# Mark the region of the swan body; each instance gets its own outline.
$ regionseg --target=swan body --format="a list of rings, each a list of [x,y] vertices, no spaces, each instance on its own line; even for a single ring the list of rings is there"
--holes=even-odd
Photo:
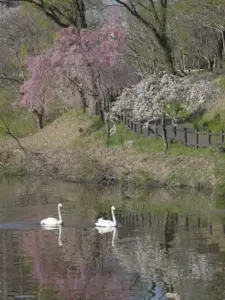
[[[104,220],[103,218],[99,218],[97,222],[95,223],[96,227],[116,227],[117,225],[117,223],[114,212],[115,208],[115,206],[112,206],[111,209],[112,217],[113,221],[109,220]]]
[[[60,207],[62,207],[62,205],[60,202],[58,205],[58,210],[59,220],[55,218],[51,217],[41,220],[40,224],[43,225],[54,226],[59,225],[63,225],[62,217],[61,216]]]

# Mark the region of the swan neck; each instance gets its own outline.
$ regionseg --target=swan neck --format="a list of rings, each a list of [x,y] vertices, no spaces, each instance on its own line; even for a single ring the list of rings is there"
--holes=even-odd
[[[117,224],[115,216],[114,211],[115,210],[111,209],[112,217],[114,225],[116,225]]]
[[[58,212],[59,218],[59,222],[62,223],[62,219],[61,215],[60,206],[58,206]]]

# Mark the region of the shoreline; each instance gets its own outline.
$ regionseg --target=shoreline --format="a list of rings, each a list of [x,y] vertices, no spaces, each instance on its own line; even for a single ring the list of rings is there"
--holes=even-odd
[[[100,124],[98,118],[89,118],[84,114],[72,110],[55,121],[39,132],[34,135],[21,139],[21,143],[30,154],[28,158],[14,141],[8,139],[0,140],[0,174],[12,176],[28,176],[45,177],[78,183],[90,183],[110,185],[133,185],[137,187],[158,187],[189,188],[199,190],[217,191],[221,194],[225,191],[217,188],[225,185],[225,176],[224,171],[225,163],[224,154],[215,149],[196,149],[186,148],[179,144],[170,143],[168,153],[163,152],[163,143],[161,139],[140,137],[131,132],[121,124],[117,124],[117,133],[107,142],[104,124]],[[132,146],[127,146],[127,140],[133,140]]]
[[[45,175],[41,177],[39,175],[30,173],[28,174],[22,173],[24,174],[15,174],[8,172],[2,172],[2,170],[0,170],[0,178],[6,177],[13,178],[25,178],[25,179],[29,177],[37,178],[41,180],[45,179],[47,180],[60,181],[65,183],[81,185],[94,185],[104,187],[118,187],[125,188],[130,185],[140,190],[159,189],[171,189],[183,191],[187,190],[188,191],[195,191],[209,195],[209,194],[213,194],[219,196],[223,196],[223,194],[217,194],[215,188],[211,188],[205,185],[195,187],[183,184],[175,184],[169,185],[165,183],[153,181],[148,183],[142,184],[144,185],[136,184],[131,181],[127,181],[125,186],[122,181],[121,183],[120,181],[115,179],[114,182],[100,181],[96,179],[97,180],[88,180],[82,179],[78,180],[69,178],[55,177],[50,176],[46,177]]]
[[[214,193],[217,191],[216,186],[217,182],[213,185],[209,182],[195,182],[191,181],[192,184],[184,183],[185,179],[177,177],[176,183],[173,179],[172,181],[173,174],[169,174],[165,181],[159,180],[152,178],[148,177],[144,169],[139,169],[133,172],[116,174],[116,170],[111,166],[111,172],[115,174],[110,176],[105,174],[103,169],[103,173],[99,173],[98,177],[89,179],[82,178],[78,178],[73,174],[64,174],[59,176],[54,173],[55,165],[49,166],[48,164],[48,168],[40,165],[38,169],[33,168],[29,170],[29,166],[25,167],[24,162],[25,164],[26,159],[19,165],[14,166],[8,165],[0,168],[0,176],[18,177],[25,178],[29,176],[40,178],[46,178],[52,180],[59,180],[63,182],[74,184],[81,184],[109,186],[120,186],[123,188],[131,185],[136,188],[140,189],[163,188],[172,188],[182,190],[186,189],[209,193]],[[218,195],[222,195],[220,192]],[[143,174],[139,173],[143,172]]]

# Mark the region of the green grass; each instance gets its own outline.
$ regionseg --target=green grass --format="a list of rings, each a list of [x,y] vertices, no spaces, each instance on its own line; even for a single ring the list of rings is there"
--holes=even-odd
[[[85,121],[90,119],[90,118],[87,112],[84,113],[82,110],[72,109],[70,110],[63,115],[72,116],[80,120],[81,120]]]
[[[107,146],[111,146],[111,147],[115,146],[119,146],[124,144],[127,141],[132,140],[136,141],[141,139],[141,137],[137,134],[131,131],[122,124],[117,124],[116,127],[116,133],[111,136],[109,140],[107,140]],[[106,130],[104,130],[105,136],[106,138]]]
[[[133,139],[133,146],[138,152],[145,153],[159,152],[163,152],[164,150],[163,140],[159,137],[143,137],[131,131],[125,126],[122,124],[118,124],[117,127],[116,133],[110,137],[110,139],[105,143],[109,147],[122,146],[126,142]],[[169,146],[168,155],[175,156],[183,155],[188,156],[212,156],[214,155],[219,156],[217,149],[211,147],[205,148],[199,148],[197,149],[193,147],[186,147],[178,141],[173,143],[169,142]],[[106,138],[106,132],[104,127],[101,130],[102,137]],[[222,153],[220,156],[225,157]]]
[[[178,141],[169,142],[169,149],[165,154],[164,149],[163,140],[159,137],[143,137],[133,132],[123,124],[118,123],[116,126],[116,133],[107,139],[106,125],[98,120],[100,119],[95,117],[91,119],[88,127],[81,136],[74,141],[74,145],[79,145],[83,149],[89,148],[104,149],[105,147],[112,148],[126,148],[125,143],[131,140],[133,141],[132,147],[129,155],[135,154],[136,155],[140,153],[140,158],[139,163],[142,162],[141,156],[144,159],[148,159],[148,154],[150,159],[154,156],[160,166],[160,156],[162,156],[162,161],[168,175],[165,175],[164,182],[167,186],[174,185],[188,185],[199,188],[200,187],[207,186],[211,187],[214,177],[213,173],[215,174],[217,183],[217,189],[221,194],[225,194],[225,177],[224,173],[225,163],[225,155],[219,152],[216,147],[201,148],[187,147]],[[130,173],[120,180],[125,187],[129,181],[136,185],[136,184],[142,186],[149,182],[153,182],[158,175],[154,178],[155,170],[153,175],[141,167],[137,166]],[[119,152],[109,151],[109,155],[118,155],[118,162],[119,160]],[[192,162],[192,167],[189,166],[189,161]],[[193,158],[195,162],[193,166]],[[199,169],[198,166],[198,158],[199,162]],[[173,167],[178,164],[178,167]]]
[[[132,140],[133,142],[133,147],[137,152],[141,153],[145,153],[164,152],[164,147],[162,138],[158,137],[144,137],[137,134],[133,132],[129,129],[123,124],[117,122],[116,129],[116,133],[112,135],[108,140],[107,135],[106,128],[105,124],[100,121],[99,117],[92,117],[90,125],[86,131],[77,139],[72,143],[75,145],[83,145],[91,141],[100,141],[104,143],[106,147],[114,147],[123,146],[127,141]],[[185,147],[185,145],[178,141],[169,142],[169,148],[166,155],[175,156],[202,157],[202,156],[209,157],[214,157],[218,158],[225,159],[225,154],[219,153],[218,149],[214,147],[200,148],[196,149],[195,147]],[[84,121],[86,120],[90,120],[90,118],[87,114],[76,112],[74,116],[79,118]]]
[[[219,115],[215,115],[212,119],[207,119],[207,116],[204,116],[202,120],[201,120],[199,124],[205,128],[206,128],[215,132],[219,132],[218,133],[223,130],[225,130],[225,112],[223,112]],[[224,115],[224,116],[222,115],[223,113]]]
[[[179,142],[176,142],[172,144],[170,142],[169,147],[168,153],[175,156],[181,155],[194,157],[197,156],[210,156],[210,157],[214,155],[218,156],[219,155],[218,151],[214,148],[210,147],[206,148],[204,148],[186,147],[185,145]]]
[[[210,130],[218,132],[222,130],[225,130],[225,100],[222,96],[222,98],[216,101],[214,106],[212,107],[206,112],[203,115],[198,121],[197,119],[198,126],[203,128],[210,129]],[[212,81],[218,88],[224,90],[225,88],[225,77],[223,74],[222,76],[218,76],[215,80]]]
[[[25,171],[23,167],[21,166],[17,167],[16,165],[15,167],[7,168],[5,168],[5,171],[3,168],[3,174],[9,176],[22,176],[20,175],[24,174]]]
[[[21,107],[13,107],[13,103],[15,98],[15,96],[12,91],[11,87],[7,86],[3,86],[0,90],[0,137],[3,137],[7,135],[7,128],[4,126],[8,127],[11,132],[19,138],[36,132],[36,126],[35,119],[32,113],[27,113],[26,115]]]
[[[12,133],[19,138],[22,137],[24,137],[30,134],[33,134],[37,132],[36,125],[36,123],[33,115],[30,112],[25,119],[23,116],[14,117],[16,118],[10,120],[6,120],[7,124],[7,125]],[[3,124],[0,119],[0,127],[3,129],[0,129],[0,137],[4,137],[7,135],[6,133],[4,124]]]
[[[106,132],[105,127],[103,122],[101,122],[100,118],[96,116],[93,116],[90,118],[87,113],[82,112],[74,110],[68,113],[71,114],[77,119],[84,122],[85,121],[89,121],[90,123],[89,127],[82,133],[80,137],[75,139],[72,144],[75,146],[81,146],[87,144],[91,140],[96,139],[100,139],[106,137]]]

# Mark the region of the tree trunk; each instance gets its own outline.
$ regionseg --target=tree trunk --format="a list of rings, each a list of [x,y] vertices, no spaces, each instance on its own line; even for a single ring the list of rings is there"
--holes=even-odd
[[[35,116],[37,127],[38,131],[39,130],[43,129],[43,121],[44,109],[39,110],[41,111],[33,110],[33,112]]]
[[[212,72],[213,71],[214,61],[213,61],[210,59],[208,59],[207,63],[208,61],[208,71]]]
[[[156,76],[157,72],[157,59],[153,59],[153,74],[155,74]]]
[[[179,49],[179,53],[180,67],[181,72],[184,72],[185,68],[185,57],[183,53],[182,49]]]
[[[83,101],[83,113],[86,113],[86,105]]]
[[[80,95],[82,103],[83,109],[84,114],[86,111],[87,104],[86,97],[83,87],[81,85],[77,84],[76,87],[77,85],[77,89]]]
[[[201,67],[200,64],[200,58],[199,53],[197,59],[197,64],[199,72],[200,72]]]
[[[105,119],[104,115],[104,112],[102,108],[102,106],[99,111],[100,117],[100,119],[103,123]]]
[[[177,74],[174,64],[174,61],[172,51],[173,53],[171,46],[169,44],[168,37],[164,37],[166,38],[162,39],[162,43],[161,45],[165,53],[166,64],[167,64],[168,69],[169,73],[171,73],[175,75]]]
[[[87,67],[89,71],[90,78],[89,93],[90,91],[89,103],[88,108],[89,106],[89,115],[98,115],[100,112],[101,114],[102,105],[100,99],[100,95],[98,87],[98,75],[95,69],[91,64],[88,64]]]
[[[223,41],[225,32],[224,31],[222,35],[221,33],[219,40],[218,41],[217,47],[218,59],[219,60],[218,63],[218,68],[221,69],[223,68],[223,63],[222,65],[223,59],[224,43]]]
[[[105,122],[106,122],[107,136],[108,141],[110,137],[110,122],[108,118],[106,118]]]
[[[85,14],[86,11],[84,1],[82,0],[72,0],[72,1],[74,8],[74,13],[76,22],[76,27],[80,29],[83,28],[87,28],[87,26]]]
[[[168,149],[168,145],[167,134],[166,129],[165,118],[165,114],[164,112],[162,118],[161,122],[162,132],[162,136],[164,144],[164,150],[167,151]]]

